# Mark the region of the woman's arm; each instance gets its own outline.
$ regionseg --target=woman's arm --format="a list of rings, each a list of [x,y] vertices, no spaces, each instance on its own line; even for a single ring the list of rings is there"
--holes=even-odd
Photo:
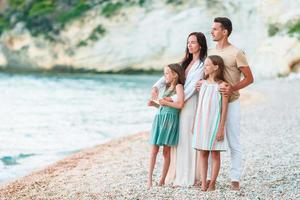
[[[160,105],[156,102],[152,100],[149,100],[147,104],[148,106],[152,106],[158,108],[159,108]]]
[[[184,105],[184,92],[183,85],[179,84],[176,85],[177,101],[175,102],[171,102],[164,99],[159,100],[160,105],[167,106],[179,109],[182,109]]]
[[[196,85],[197,83],[197,85],[196,89],[199,95],[201,88],[202,84],[206,81],[202,79],[202,80],[197,81]],[[191,131],[193,135],[194,132],[194,128],[195,124],[196,116],[198,112],[198,101],[197,104],[196,112],[194,112],[193,123],[192,130]]]
[[[196,91],[196,86],[197,82],[201,79],[203,79],[204,72],[203,71],[203,67],[199,67],[196,71],[189,73],[194,73],[190,76],[192,76],[188,83],[185,84],[184,91],[184,101],[186,101],[194,95]],[[177,97],[175,94],[172,98],[174,102],[177,101]]]
[[[160,89],[165,87],[166,85],[165,81],[165,77],[164,76],[160,78],[153,86],[151,92],[151,98],[153,99],[157,99],[159,94],[159,91]]]

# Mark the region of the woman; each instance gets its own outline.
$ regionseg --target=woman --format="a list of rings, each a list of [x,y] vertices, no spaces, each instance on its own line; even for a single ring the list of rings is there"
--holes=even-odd
[[[196,178],[196,150],[192,148],[192,141],[193,137],[192,132],[192,128],[197,104],[196,85],[197,81],[203,78],[204,72],[203,63],[207,55],[207,46],[206,39],[203,33],[199,32],[194,32],[189,34],[187,41],[186,54],[181,64],[185,72],[186,81],[184,85],[184,91],[185,101],[184,106],[180,113],[179,130],[179,141],[178,146],[171,149],[171,162],[166,182],[171,183],[175,186],[190,186],[195,184],[200,178],[198,174]],[[154,100],[158,97],[159,89],[165,87],[164,77],[163,77],[155,83],[150,94]],[[171,97],[172,101],[177,101],[177,96],[175,95]]]

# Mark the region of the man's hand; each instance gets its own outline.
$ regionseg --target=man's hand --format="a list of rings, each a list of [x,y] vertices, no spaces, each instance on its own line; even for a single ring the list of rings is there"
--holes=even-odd
[[[219,91],[220,91],[224,96],[229,97],[232,95],[233,91],[233,89],[231,85],[227,83],[223,83],[221,84],[220,85]]]

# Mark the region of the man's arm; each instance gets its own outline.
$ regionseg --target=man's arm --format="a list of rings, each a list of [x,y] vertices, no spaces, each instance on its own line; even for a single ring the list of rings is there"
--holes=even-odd
[[[236,84],[237,85],[232,86],[232,90],[235,91],[237,91],[244,88],[254,82],[253,76],[251,70],[248,66],[245,67],[241,67],[239,68],[242,73],[244,77],[241,81]]]
[[[226,83],[227,84],[222,84],[219,91],[226,96],[231,96],[234,91],[237,91],[244,88],[254,82],[253,76],[251,70],[248,66],[244,66],[246,67],[239,67],[239,68],[242,73],[244,77],[242,80],[235,85],[231,86],[230,84]]]

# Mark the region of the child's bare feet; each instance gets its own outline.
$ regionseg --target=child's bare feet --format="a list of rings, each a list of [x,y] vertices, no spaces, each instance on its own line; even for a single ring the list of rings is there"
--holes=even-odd
[[[207,190],[208,191],[214,191],[215,190],[215,186],[209,186]]]
[[[164,180],[160,180],[158,184],[158,186],[162,186],[165,185],[165,181]]]
[[[150,189],[152,186],[152,180],[148,180],[147,183],[147,189]]]
[[[214,181],[210,181],[207,191],[214,191],[215,189],[215,182]]]
[[[240,186],[238,181],[232,181],[231,184],[231,190],[236,190],[236,191],[240,190]]]
[[[201,182],[199,181],[195,181],[194,185],[192,186],[197,187],[201,187]]]
[[[207,189],[206,183],[203,183],[202,181],[201,187],[201,191],[206,191]]]
[[[208,188],[210,184],[210,180],[207,180],[206,183],[206,187]]]

